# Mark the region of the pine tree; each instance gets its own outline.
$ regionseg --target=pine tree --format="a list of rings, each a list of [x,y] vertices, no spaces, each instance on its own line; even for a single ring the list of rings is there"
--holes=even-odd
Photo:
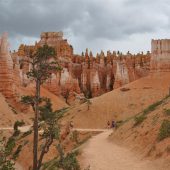
[[[39,163],[38,160],[38,122],[40,111],[39,107],[41,102],[43,102],[43,100],[41,97],[40,92],[40,88],[43,83],[50,77],[52,73],[58,70],[61,70],[61,68],[57,62],[56,58],[55,57],[55,52],[54,48],[47,46],[49,45],[44,45],[43,47],[39,47],[36,51],[32,51],[30,55],[30,59],[27,62],[31,65],[31,69],[27,74],[28,78],[29,78],[35,82],[35,95],[33,96],[24,96],[22,99],[23,102],[31,105],[33,109],[35,114],[34,116],[33,133],[34,131],[33,148],[33,170],[38,170]]]

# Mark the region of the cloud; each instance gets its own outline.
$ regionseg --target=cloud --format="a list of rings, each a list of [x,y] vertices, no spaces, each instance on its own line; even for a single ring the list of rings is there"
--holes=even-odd
[[[38,38],[42,31],[64,31],[66,38],[68,38],[74,47],[76,52],[80,52],[90,45],[93,51],[98,51],[100,47],[107,50],[106,43],[108,47],[115,46],[123,50],[120,43],[122,43],[124,48],[127,49],[137,48],[133,42],[137,42],[137,40],[143,42],[143,39],[150,43],[150,37],[160,34],[164,31],[168,36],[168,31],[170,16],[170,8],[168,0],[116,0],[49,0],[26,0],[28,1],[20,0],[0,0],[0,33],[8,30],[13,48],[16,48],[20,42],[31,42]],[[146,48],[145,44],[140,44],[142,49]],[[26,40],[27,36],[29,40]]]

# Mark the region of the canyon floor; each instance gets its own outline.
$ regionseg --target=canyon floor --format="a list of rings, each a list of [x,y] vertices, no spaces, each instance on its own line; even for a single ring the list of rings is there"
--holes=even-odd
[[[165,110],[170,110],[170,97],[166,98],[169,93],[170,81],[169,73],[158,73],[156,74],[152,74],[103,95],[91,99],[92,105],[91,103],[90,108],[88,111],[87,103],[70,106],[61,123],[63,126],[68,124],[68,122],[73,121],[74,127],[80,131],[86,130],[91,131],[96,131],[96,129],[103,132],[93,137],[86,143],[82,147],[80,159],[81,165],[84,167],[91,166],[91,170],[148,170],[170,170],[170,138],[168,137],[162,141],[158,141],[158,137],[162,122],[166,120],[170,121],[170,115],[165,114]],[[22,113],[14,114],[3,96],[0,94],[0,101],[1,109],[0,116],[4,118],[0,120],[0,127],[7,128],[6,130],[11,130],[12,125],[15,120],[27,120],[26,125],[28,125],[32,123],[30,114]],[[54,95],[44,88],[42,90],[42,94],[51,98],[55,109],[65,107],[69,107],[60,98]],[[22,153],[22,155],[19,160],[19,163],[25,163],[21,166],[29,165],[32,155],[27,153],[32,153],[32,148],[31,144]],[[112,133],[112,131],[104,130],[107,125],[107,120],[113,120],[118,121],[125,121],[125,123]],[[134,126],[134,119],[136,115],[142,115],[143,111],[152,108],[146,116],[145,120],[137,126]],[[31,87],[26,90],[27,94],[33,92]],[[52,156],[56,153],[50,152]],[[155,108],[155,102],[158,102]]]

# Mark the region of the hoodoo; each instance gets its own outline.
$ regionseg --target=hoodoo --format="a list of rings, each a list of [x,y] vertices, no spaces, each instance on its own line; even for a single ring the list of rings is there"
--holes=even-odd
[[[152,52],[151,59],[151,71],[153,72],[157,71],[158,72],[166,71],[170,71],[170,39],[162,39],[158,40],[152,40],[151,45],[152,49],[151,47]]]
[[[56,52],[56,56],[64,69],[59,73],[53,74],[51,79],[45,84],[46,88],[57,95],[64,94],[63,90],[67,91],[71,94],[72,92],[81,93],[89,97],[95,97],[119,87],[123,85],[145,76],[149,74],[150,57],[150,53],[144,54],[139,54],[133,55],[128,52],[127,54],[117,53],[114,51],[112,52],[108,51],[106,55],[103,51],[95,56],[94,56],[92,52],[87,49],[86,48],[86,52],[80,55],[74,54],[73,47],[69,44],[67,40],[63,38],[63,32],[42,32],[40,41],[35,43],[35,45],[30,46],[22,44],[19,48],[17,54],[21,60],[26,57],[29,57],[31,51],[42,45],[46,44],[54,48]],[[25,74],[29,69],[29,65],[22,63],[21,70],[24,84],[28,84]]]
[[[0,41],[0,92],[7,98],[13,97],[14,93],[14,89],[13,74],[13,61],[9,52],[8,36],[7,33],[4,33],[1,38]]]

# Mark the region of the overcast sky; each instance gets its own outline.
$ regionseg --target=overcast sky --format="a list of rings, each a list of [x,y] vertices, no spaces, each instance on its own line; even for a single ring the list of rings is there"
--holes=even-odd
[[[39,39],[40,33],[44,31],[64,31],[64,37],[68,39],[69,43],[73,45],[75,53],[80,53],[86,49],[86,46],[95,53],[100,52],[102,48],[104,51],[111,50],[119,50],[125,52],[130,51],[133,53],[150,50],[150,43],[151,39],[164,38],[170,38],[170,0],[0,0],[0,34],[3,32],[8,32],[10,39],[10,45],[12,49],[17,49],[19,44],[23,43],[30,44],[34,44],[35,41]]]

